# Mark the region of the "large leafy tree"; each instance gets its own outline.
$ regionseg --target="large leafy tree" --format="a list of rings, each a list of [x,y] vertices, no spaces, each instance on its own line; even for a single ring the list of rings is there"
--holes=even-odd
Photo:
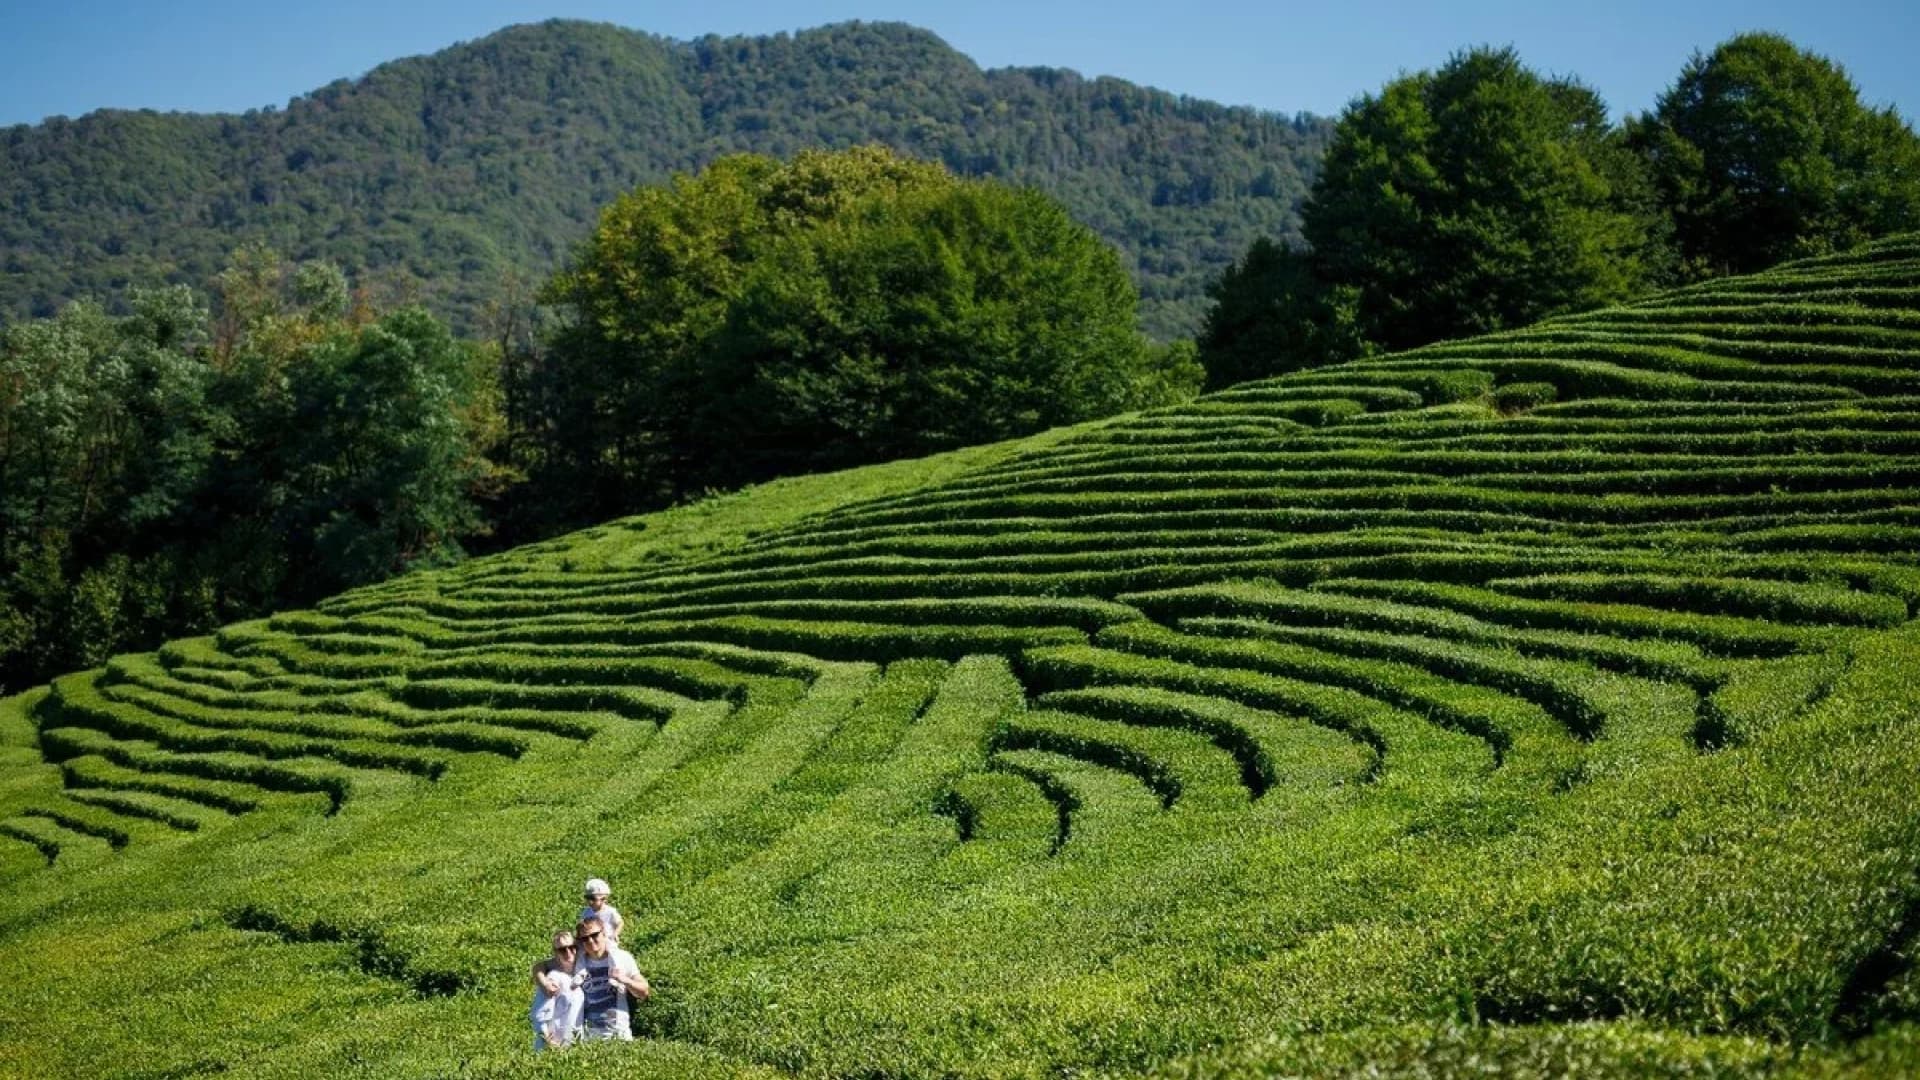
[[[70,305],[55,317],[17,324],[0,336],[0,688],[13,688],[32,678],[101,661],[119,642],[148,635],[200,607],[194,591],[134,560],[154,553],[154,538],[191,513],[191,499],[206,481],[221,423],[209,399],[215,375],[199,358],[205,341],[205,309],[185,287],[132,293],[133,314],[115,318],[89,302]]]
[[[543,417],[536,490],[567,493],[573,504],[557,512],[588,519],[794,471],[846,465],[1000,438],[1144,405],[1188,390],[1135,331],[1135,293],[1114,252],[1042,194],[952,176],[941,166],[903,159],[881,148],[843,152],[805,151],[787,163],[745,154],[721,159],[700,174],[637,190],[607,208],[592,236],[544,294],[568,316],[551,343],[532,394]]]
[[[1478,48],[1457,54],[1438,70],[1401,77],[1351,105],[1342,116],[1302,218],[1309,253],[1254,249],[1214,287],[1216,307],[1202,336],[1202,357],[1215,383],[1343,359],[1366,348],[1395,349],[1532,322],[1553,313],[1590,307],[1632,295],[1664,275],[1664,233],[1643,168],[1608,119],[1600,97],[1575,81],[1542,77],[1524,66],[1512,49]]]
[[[862,205],[842,226],[790,231],[767,245],[717,335],[700,407],[715,453],[704,472],[718,484],[997,440],[1144,404],[1145,354],[1134,328],[1134,294],[1112,251],[1041,194],[986,184],[943,184]]]
[[[380,579],[416,566],[451,561],[460,555],[459,539],[480,531],[481,521],[471,496],[478,467],[462,417],[475,396],[475,369],[466,346],[454,340],[444,326],[420,308],[398,311],[355,332],[333,335],[309,350],[290,381],[289,435],[277,447],[284,460],[279,530],[307,567],[298,591],[309,597]]]
[[[1302,224],[1322,280],[1357,288],[1359,326],[1368,340],[1389,350],[1527,323],[1548,315],[1617,300],[1643,288],[1661,272],[1658,219],[1644,178],[1596,93],[1572,80],[1542,77],[1524,66],[1512,49],[1477,48],[1456,55],[1438,70],[1404,77],[1356,103],[1342,116]]]
[[[1649,116],[1631,124],[1633,142],[1646,156],[1662,196],[1672,213],[1675,237],[1690,276],[1750,272],[1789,258],[1843,249],[1871,237],[1920,227],[1920,140],[1891,108],[1868,108],[1843,68],[1772,33],[1748,33],[1725,42],[1708,55],[1695,54]]]

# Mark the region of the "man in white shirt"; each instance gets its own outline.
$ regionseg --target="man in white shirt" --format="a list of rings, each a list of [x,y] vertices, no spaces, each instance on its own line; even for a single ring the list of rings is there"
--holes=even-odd
[[[632,1040],[630,1010],[633,999],[646,1000],[651,994],[650,985],[640,973],[632,955],[612,943],[610,936],[598,919],[587,919],[578,924],[574,938],[583,952],[576,968],[581,973],[583,1036],[584,1040],[611,1039]]]

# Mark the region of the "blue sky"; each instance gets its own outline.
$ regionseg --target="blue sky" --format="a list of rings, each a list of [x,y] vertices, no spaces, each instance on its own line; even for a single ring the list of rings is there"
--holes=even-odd
[[[282,5],[249,0],[0,0],[0,125],[115,106],[229,112],[284,102],[339,77],[357,75],[385,60],[437,50],[513,23],[565,17],[601,20],[682,39],[708,33],[768,33],[851,19],[906,21],[932,30],[984,66],[1047,65],[1111,75],[1198,97],[1289,112],[1335,113],[1351,98],[1406,70],[1433,67],[1459,46],[1512,43],[1537,70],[1578,75],[1601,92],[1617,113],[1647,109],[1691,54],[1745,29],[1773,29],[1846,65],[1869,103],[1895,105],[1910,121],[1920,116],[1920,2],[1777,2],[1769,0],[1645,3],[1453,2],[1294,3],[1242,0],[1075,3],[881,0],[706,0],[702,3],[595,0],[344,0]]]

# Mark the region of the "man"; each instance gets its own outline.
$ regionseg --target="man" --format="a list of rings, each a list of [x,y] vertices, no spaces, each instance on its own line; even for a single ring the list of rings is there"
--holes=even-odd
[[[598,918],[580,920],[574,938],[583,952],[577,968],[582,974],[584,1040],[610,1039],[631,1040],[630,1003],[633,998],[644,1000],[650,997],[651,989],[630,953],[616,946]]]
[[[561,930],[553,936],[551,956],[534,963],[531,972],[535,987],[535,995],[530,1017],[535,1032],[534,1047],[535,1051],[567,1045],[580,1027],[584,997],[579,981],[582,972],[574,936]]]

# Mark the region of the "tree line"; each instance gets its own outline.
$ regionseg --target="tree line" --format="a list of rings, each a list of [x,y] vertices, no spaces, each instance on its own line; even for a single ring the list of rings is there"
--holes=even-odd
[[[9,689],[101,662],[113,653],[324,596],[349,586],[460,556],[459,541],[479,529],[478,501],[501,476],[485,455],[496,438],[498,412],[485,351],[454,339],[443,324],[417,308],[378,313],[350,294],[344,274],[326,263],[291,266],[258,248],[242,250],[214,284],[218,313],[184,285],[132,292],[132,313],[116,316],[87,301],[8,329],[0,343],[0,596],[0,670]]]
[[[1867,107],[1843,69],[1778,35],[1751,32],[1694,57],[1650,112],[1613,126],[1598,94],[1573,79],[1544,77],[1527,68],[1511,48],[1465,50],[1437,70],[1406,76],[1357,101],[1341,116],[1302,216],[1303,244],[1258,240],[1216,280],[1198,346],[1212,386],[1509,327],[1712,276],[1753,271],[1789,258],[1840,250],[1875,236],[1920,227],[1920,140],[1892,109]]]

